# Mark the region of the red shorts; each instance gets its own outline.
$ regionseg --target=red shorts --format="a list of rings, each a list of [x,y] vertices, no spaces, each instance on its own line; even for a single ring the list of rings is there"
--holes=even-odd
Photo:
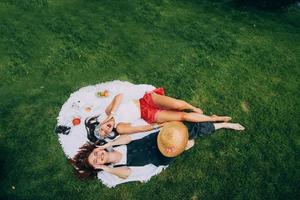
[[[150,92],[146,92],[142,98],[140,99],[139,100],[140,104],[141,118],[145,120],[147,122],[151,124],[156,122],[156,114],[163,109],[161,109],[153,102],[152,95],[150,94],[155,93],[161,95],[165,95],[164,90],[163,88],[157,88]]]

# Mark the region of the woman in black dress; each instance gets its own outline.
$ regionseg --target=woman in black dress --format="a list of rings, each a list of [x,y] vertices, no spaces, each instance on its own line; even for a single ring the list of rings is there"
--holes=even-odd
[[[158,145],[157,139],[159,132],[155,132],[141,139],[132,141],[131,136],[129,135],[121,135],[116,139],[101,146],[96,146],[93,144],[86,144],[80,148],[79,152],[74,158],[70,160],[76,170],[76,175],[80,178],[89,178],[96,177],[97,173],[98,172],[103,170],[109,173],[117,176],[121,178],[127,178],[132,174],[134,174],[134,169],[131,167],[142,166],[152,164],[156,166],[167,165],[173,160],[173,156],[168,156]],[[207,135],[213,133],[215,130],[223,128],[237,130],[243,130],[244,127],[236,123],[219,123],[203,122],[193,123],[185,122],[184,125],[187,131],[186,137],[188,137],[189,141],[188,143],[175,148],[184,150],[190,148],[193,144],[194,139],[200,136]],[[185,135],[181,138],[184,139]]]

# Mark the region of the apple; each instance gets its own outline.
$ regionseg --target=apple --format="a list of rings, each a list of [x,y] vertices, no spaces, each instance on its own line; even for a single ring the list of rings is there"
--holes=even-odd
[[[80,124],[81,122],[80,118],[74,118],[72,121],[73,125],[75,126]]]

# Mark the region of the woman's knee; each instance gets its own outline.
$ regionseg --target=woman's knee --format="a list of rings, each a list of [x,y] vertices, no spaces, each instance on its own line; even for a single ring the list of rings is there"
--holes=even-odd
[[[181,112],[180,115],[180,121],[189,121],[189,113],[183,112]]]
[[[177,110],[181,110],[186,109],[187,105],[188,104],[184,101],[182,100],[178,100],[174,103],[174,106]]]

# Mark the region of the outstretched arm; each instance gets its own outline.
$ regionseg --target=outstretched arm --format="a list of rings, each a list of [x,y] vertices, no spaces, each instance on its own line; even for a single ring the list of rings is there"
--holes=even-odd
[[[118,107],[122,100],[123,96],[123,94],[118,94],[118,96],[117,94],[109,105],[105,110],[106,114],[109,115],[117,110]]]
[[[99,146],[99,148],[104,149],[105,149],[112,146],[120,145],[124,145],[129,143],[133,140],[132,139],[130,135],[120,135],[118,138],[105,144],[106,145]]]
[[[129,123],[119,123],[116,128],[117,128],[117,132],[122,135],[123,134],[131,134],[140,132],[144,132],[153,130],[158,129],[164,125],[164,124],[143,125],[139,126],[131,126],[131,124]]]
[[[118,176],[120,178],[125,179],[129,177],[131,173],[131,169],[128,167],[122,167],[112,168],[105,165],[103,165],[98,168],[101,169],[102,169],[107,172],[114,175]]]

